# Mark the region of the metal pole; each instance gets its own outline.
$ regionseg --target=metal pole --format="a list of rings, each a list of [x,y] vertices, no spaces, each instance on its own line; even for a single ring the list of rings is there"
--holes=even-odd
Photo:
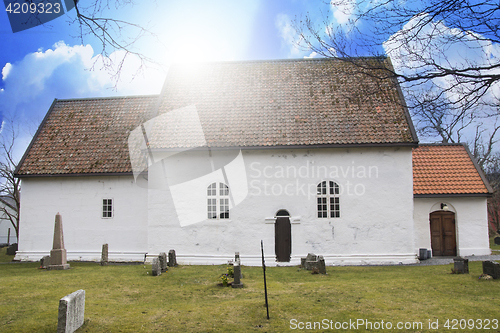
[[[268,320],[270,319],[269,315],[268,300],[267,290],[266,277],[266,268],[264,259],[263,242],[261,239],[261,245],[262,259],[262,263],[264,279],[265,298],[265,302],[267,314],[267,318]]]

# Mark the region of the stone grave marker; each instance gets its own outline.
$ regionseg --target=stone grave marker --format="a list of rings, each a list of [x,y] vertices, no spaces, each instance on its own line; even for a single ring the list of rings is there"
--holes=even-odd
[[[241,267],[239,261],[239,260],[235,262],[233,267],[234,271],[234,280],[232,284],[232,288],[242,288],[243,286],[243,284],[241,282]]]
[[[158,257],[154,257],[156,258],[153,258],[152,267],[152,275],[155,276],[160,276],[162,272],[161,271],[160,262]]]
[[[85,290],[78,290],[60,299],[59,303],[58,318],[57,333],[71,333],[75,332],[78,328],[82,326],[84,322],[85,302]]]
[[[500,264],[496,262],[490,261],[483,261],[482,264],[483,270],[483,274],[485,274],[489,275],[494,279],[500,279]]]
[[[40,261],[40,268],[46,269],[50,264],[50,256],[44,256]]]
[[[161,272],[163,273],[169,270],[168,269],[167,255],[165,252],[161,252],[159,255],[159,260]]]
[[[176,259],[176,254],[174,249],[171,249],[168,254],[168,267],[176,267],[178,265]]]
[[[326,268],[325,261],[323,257],[324,256],[318,256],[312,253],[309,253],[306,258],[301,258],[301,269],[312,270],[314,274],[315,273],[326,274]]]
[[[62,219],[61,214],[57,213],[55,218],[54,233],[53,244],[53,248],[50,253],[50,264],[46,269],[62,270],[69,269],[70,265],[67,262],[67,254],[66,250],[64,246],[63,229],[62,224]]]
[[[467,259],[460,257],[456,257],[458,258],[454,258],[454,267],[453,272],[456,274],[469,274],[468,259]]]
[[[101,263],[100,261],[101,266],[102,266],[108,265],[108,244],[106,243],[107,244],[103,244],[102,246]]]

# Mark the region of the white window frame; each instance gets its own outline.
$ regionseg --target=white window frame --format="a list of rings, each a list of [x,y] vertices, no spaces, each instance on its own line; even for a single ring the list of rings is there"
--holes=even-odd
[[[322,181],[317,184],[317,191],[316,208],[317,218],[340,218],[340,199],[339,195],[340,189],[339,185],[333,181]]]
[[[227,220],[230,218],[229,209],[230,207],[229,202],[229,186],[221,182],[215,182],[210,184],[207,188],[207,219],[212,220]]]
[[[114,216],[114,198],[108,198],[110,197],[106,198],[102,198],[101,213],[101,218],[106,219],[112,219]],[[110,207],[110,210],[105,209],[106,207]],[[105,212],[107,215],[111,214],[111,216],[105,216]],[[110,203],[108,202],[105,203],[105,201],[111,201]]]

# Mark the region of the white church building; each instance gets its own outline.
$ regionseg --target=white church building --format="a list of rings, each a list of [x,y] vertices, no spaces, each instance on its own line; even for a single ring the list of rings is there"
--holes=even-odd
[[[16,170],[16,175],[22,179],[21,215],[18,260],[33,261],[50,254],[55,214],[61,213],[68,260],[100,260],[102,244],[108,243],[110,261],[145,261],[174,248],[180,264],[223,264],[240,252],[243,265],[259,265],[262,239],[268,265],[295,265],[310,252],[324,256],[328,265],[416,263],[420,248],[432,249],[434,256],[477,255],[489,254],[486,199],[493,191],[464,145],[420,145],[396,80],[375,78],[384,71],[362,69],[346,61],[326,59],[226,62],[172,66],[160,95],[55,100]],[[372,58],[371,62],[378,67],[391,67],[389,59]]]

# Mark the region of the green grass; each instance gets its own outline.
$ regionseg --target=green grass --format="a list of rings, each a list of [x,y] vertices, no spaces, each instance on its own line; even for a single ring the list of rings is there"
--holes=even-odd
[[[242,266],[244,289],[218,288],[218,276],[225,272],[225,266],[179,266],[158,277],[150,276],[151,266],[138,265],[101,267],[97,264],[72,262],[70,271],[49,271],[38,269],[38,263],[0,264],[0,332],[55,332],[57,325],[58,300],[64,296],[79,289],[86,290],[85,323],[77,332],[223,332],[290,332],[290,321],[294,318],[298,322],[318,322],[324,319],[340,322],[361,319],[377,322],[423,322],[423,329],[409,331],[430,332],[428,322],[439,320],[441,332],[446,319],[498,319],[500,280],[483,281],[477,279],[481,271],[481,262],[469,263],[470,275],[450,275],[452,265],[436,266],[342,267],[327,267],[328,275],[315,275],[295,267],[267,268],[270,317],[267,321],[264,300],[262,268]],[[355,331],[365,332],[365,327],[361,327]]]

